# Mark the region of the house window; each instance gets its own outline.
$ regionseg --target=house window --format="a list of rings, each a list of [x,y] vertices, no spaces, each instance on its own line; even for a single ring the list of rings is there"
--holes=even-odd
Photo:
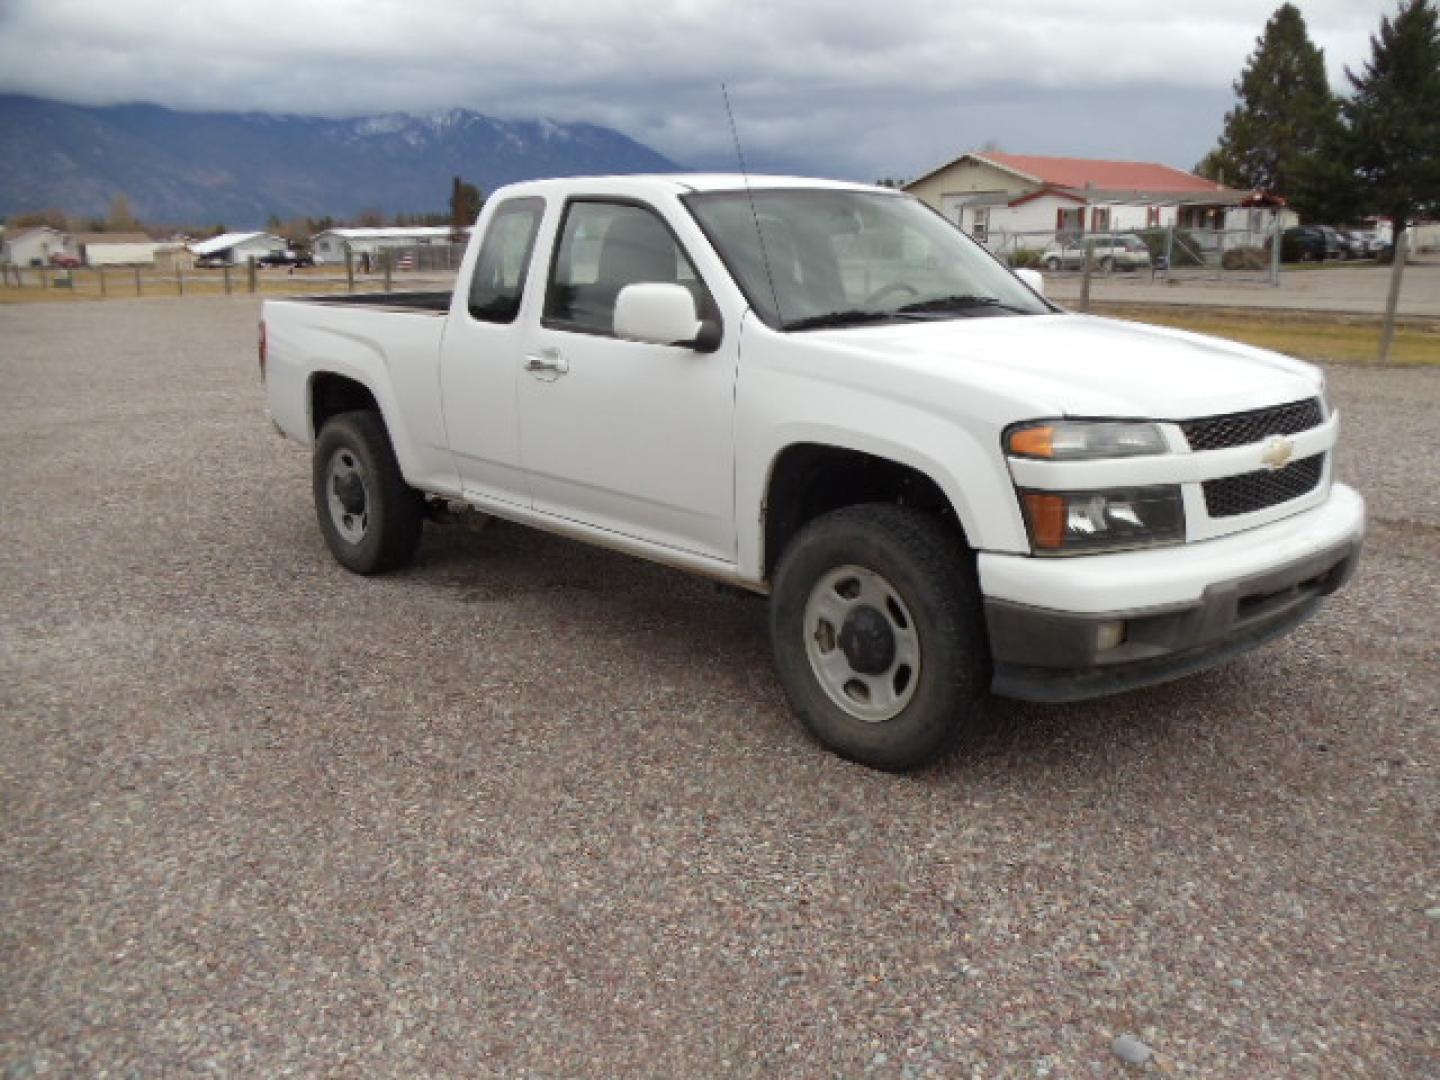
[[[1078,236],[1083,230],[1083,207],[1057,209],[1057,219],[1056,230],[1059,237],[1063,240]]]
[[[1110,229],[1110,209],[1097,207],[1092,209],[1091,220],[1091,232],[1108,232]]]
[[[972,225],[971,234],[975,240],[983,243],[988,239],[989,208],[975,208],[972,212]]]
[[[1146,212],[1146,222],[1147,228],[1154,228],[1160,225],[1161,216],[1160,207],[1156,206],[1148,206]]]

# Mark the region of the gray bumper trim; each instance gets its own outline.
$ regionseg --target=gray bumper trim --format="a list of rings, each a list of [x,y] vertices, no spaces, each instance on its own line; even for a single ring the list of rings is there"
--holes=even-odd
[[[1032,701],[1055,702],[1082,700],[1175,679],[1224,662],[1292,630],[1318,610],[1322,598],[1338,590],[1355,571],[1361,543],[1356,539],[1263,574],[1210,585],[1196,603],[1164,608],[1078,614],[991,600],[985,603],[994,670],[991,690],[998,695]],[[1120,620],[1127,624],[1124,643],[1102,652],[1096,645],[1100,626]]]

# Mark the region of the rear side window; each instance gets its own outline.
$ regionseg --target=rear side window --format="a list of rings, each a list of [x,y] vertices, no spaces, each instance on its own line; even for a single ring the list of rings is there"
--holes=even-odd
[[[477,320],[496,323],[511,323],[518,314],[536,236],[544,207],[544,199],[533,197],[509,200],[497,208],[488,225],[476,262],[470,286],[468,305],[470,314]]]

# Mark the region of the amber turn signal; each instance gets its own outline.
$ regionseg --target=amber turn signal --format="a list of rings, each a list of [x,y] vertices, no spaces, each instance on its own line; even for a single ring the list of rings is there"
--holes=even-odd
[[[1037,425],[1016,430],[1011,433],[1009,439],[1009,449],[1011,453],[1028,457],[1037,457],[1048,458],[1053,456],[1053,445],[1054,427],[1047,425]]]
[[[1034,546],[1038,549],[1059,550],[1064,545],[1067,517],[1067,499],[1062,495],[1037,492],[1025,492],[1024,497]]]

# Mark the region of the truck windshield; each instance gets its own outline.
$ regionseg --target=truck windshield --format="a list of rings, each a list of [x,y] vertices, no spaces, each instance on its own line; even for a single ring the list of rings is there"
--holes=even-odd
[[[884,322],[1041,314],[1054,310],[962,232],[912,198],[898,194],[830,189],[760,189],[690,194],[683,198],[759,316],[774,329],[801,330]]]

